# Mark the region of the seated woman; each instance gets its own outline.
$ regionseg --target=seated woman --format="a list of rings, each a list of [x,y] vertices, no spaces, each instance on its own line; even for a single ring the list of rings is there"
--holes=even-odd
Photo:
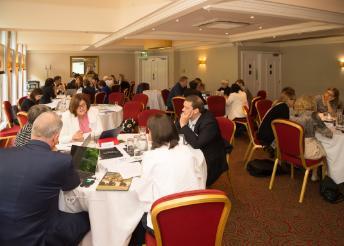
[[[315,98],[316,107],[316,111],[322,113],[327,112],[331,114],[335,114],[338,108],[341,108],[342,105],[341,104],[339,101],[339,90],[336,88],[329,88],[321,95],[317,95]]]
[[[28,143],[31,139],[31,135],[32,125],[35,120],[38,116],[44,112],[52,111],[51,110],[48,106],[44,105],[33,105],[28,111],[28,121],[21,129],[17,134],[14,144],[17,147],[22,146]]]
[[[149,118],[147,125],[149,132],[148,138],[152,141],[152,149],[144,153],[142,161],[142,171],[140,185],[137,191],[140,200],[146,203],[146,212],[150,211],[151,206],[155,200],[167,195],[179,192],[198,189],[204,189],[206,184],[206,166],[203,155],[201,161],[192,151],[190,147],[179,142],[179,136],[176,127],[168,116],[164,114],[162,115],[156,115]],[[149,214],[147,221],[147,225],[153,229]]]
[[[257,138],[260,140],[261,144],[267,147],[274,141],[274,137],[271,125],[272,121],[278,118],[289,119],[290,113],[290,109],[288,108],[292,108],[295,100],[295,90],[290,87],[286,87],[282,89],[279,99],[274,102],[271,108],[265,115],[259,127],[257,134]]]
[[[45,84],[42,88],[43,92],[43,96],[41,97],[40,102],[42,104],[46,104],[51,103],[53,98],[56,98],[54,84],[54,80],[51,78],[47,78],[45,82]]]
[[[308,96],[302,96],[295,101],[293,114],[290,115],[290,119],[298,123],[303,126],[304,130],[305,142],[305,148],[304,155],[306,159],[310,159],[315,160],[319,159],[324,156],[326,156],[326,152],[321,144],[315,137],[315,132],[319,132],[324,136],[329,138],[333,138],[333,132],[323,123],[318,114],[315,110],[315,104],[312,97]],[[312,181],[317,180],[317,172],[313,170],[312,177]]]
[[[90,108],[90,104],[89,100],[87,96],[83,94],[77,94],[72,97],[69,107],[69,110],[63,113],[62,118],[63,126],[60,134],[59,141],[61,143],[66,143],[74,141],[81,142],[84,140],[83,135],[85,133],[93,132],[98,137],[103,130],[98,110]]]
[[[20,106],[21,111],[23,111],[28,112],[31,107],[37,104],[39,104],[41,98],[43,94],[43,92],[41,88],[35,88],[30,94],[30,96],[24,100]]]
[[[95,95],[96,91],[94,87],[91,86],[91,82],[87,79],[83,80],[83,86],[82,93],[90,95],[91,104],[93,102],[94,102]]]
[[[247,97],[246,93],[242,91],[239,85],[237,84],[232,84],[231,88],[231,92],[228,96],[228,94],[227,90],[225,90],[226,102],[226,114],[229,119],[232,120],[236,118],[241,118],[245,117],[245,114],[243,108],[244,106],[248,106]]]
[[[99,88],[100,92],[104,92],[105,94],[104,103],[108,103],[108,96],[111,92],[111,89],[107,86],[105,81],[104,80],[100,80],[98,86],[99,84]]]

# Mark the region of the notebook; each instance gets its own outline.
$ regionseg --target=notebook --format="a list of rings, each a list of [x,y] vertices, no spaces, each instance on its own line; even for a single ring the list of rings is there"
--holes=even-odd
[[[98,191],[128,191],[132,181],[132,178],[124,179],[122,177],[120,173],[116,172],[107,172],[99,183],[96,189]]]
[[[113,158],[122,157],[123,155],[116,147],[112,147],[110,148],[100,149],[100,155],[101,159],[109,159]]]

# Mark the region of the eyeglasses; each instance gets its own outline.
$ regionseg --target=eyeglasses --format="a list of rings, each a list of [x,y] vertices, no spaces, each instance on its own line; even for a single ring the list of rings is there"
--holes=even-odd
[[[78,108],[86,108],[88,106],[85,104],[79,104]]]

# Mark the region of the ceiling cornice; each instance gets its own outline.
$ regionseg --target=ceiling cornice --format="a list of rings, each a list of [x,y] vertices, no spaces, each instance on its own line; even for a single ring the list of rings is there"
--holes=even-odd
[[[312,9],[303,7],[284,4],[270,2],[266,1],[258,0],[242,0],[238,1],[232,1],[220,3],[212,5],[205,6],[204,9],[208,10],[212,10],[232,12],[240,12],[261,14],[271,16],[287,17],[310,20],[327,22],[331,23],[342,24],[344,25],[344,14],[316,9]]]
[[[221,0],[178,0],[161,8],[131,24],[125,27],[120,30],[115,32],[111,35],[96,43],[93,46],[97,48],[119,39],[123,38],[134,33],[143,29],[151,27],[152,25],[156,25],[160,24],[165,21],[178,17],[191,12],[207,4],[213,4],[218,2]]]

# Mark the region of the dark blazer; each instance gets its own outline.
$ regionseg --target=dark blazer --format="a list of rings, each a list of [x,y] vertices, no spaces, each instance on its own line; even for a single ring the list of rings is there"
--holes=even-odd
[[[264,117],[260,126],[258,130],[257,137],[262,144],[262,145],[267,146],[268,146],[274,141],[274,137],[273,132],[271,125],[272,121],[279,118],[284,119],[289,119],[289,108],[287,104],[282,102],[278,103],[269,110]]]
[[[31,107],[35,105],[35,102],[30,99],[31,98],[26,98],[22,103],[20,106],[21,111],[23,111],[28,112]]]
[[[121,92],[125,92],[123,91],[128,88],[129,90],[130,86],[130,85],[128,81],[121,81],[120,85],[121,91]]]
[[[73,167],[70,155],[60,153],[51,151],[49,145],[41,141],[35,140],[31,140],[29,143],[21,147],[5,149],[0,149],[0,161],[1,159],[0,171],[0,245],[30,245],[28,246],[44,245],[45,237],[45,233],[51,223],[50,219],[58,212],[58,204],[59,192],[61,189],[65,191],[71,190],[78,186],[80,182],[79,176]]]
[[[167,102],[167,106],[168,110],[174,111],[173,110],[172,98],[178,96],[182,96],[184,95],[184,91],[186,88],[187,87],[182,87],[178,81],[173,88],[171,90],[168,97]]]
[[[201,149],[205,157],[207,165],[207,186],[208,186],[215,182],[220,175],[225,171],[228,170],[228,166],[226,158],[225,148],[224,143],[219,130],[216,120],[213,115],[209,111],[205,110],[206,111],[202,113],[195,126],[194,131],[187,125],[181,128],[180,129],[179,119],[176,123],[177,128],[180,133],[184,135],[185,140],[195,149]]]

